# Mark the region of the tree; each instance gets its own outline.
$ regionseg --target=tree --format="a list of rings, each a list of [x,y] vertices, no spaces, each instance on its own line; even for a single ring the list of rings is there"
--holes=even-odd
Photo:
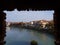
[[[33,40],[31,41],[31,45],[38,45],[37,41]]]

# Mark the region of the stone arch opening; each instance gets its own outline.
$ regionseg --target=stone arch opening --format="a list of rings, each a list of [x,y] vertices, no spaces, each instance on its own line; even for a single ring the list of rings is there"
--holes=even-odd
[[[26,1],[24,2],[24,0],[21,1],[17,0],[15,1],[15,0],[10,0],[8,1],[8,0],[1,0],[0,3],[1,6],[0,6],[0,45],[4,45],[5,42],[4,42],[4,38],[6,34],[6,31],[5,30],[6,28],[5,27],[6,27],[6,22],[5,22],[5,19],[6,19],[6,14],[3,12],[3,10],[13,11],[16,7],[18,10],[24,10],[26,9],[29,10],[30,7],[32,10],[54,10],[54,29],[55,29],[55,34],[54,34],[55,35],[55,45],[60,45],[60,20],[59,19],[60,19],[60,16],[59,15],[60,15],[60,7],[59,7],[60,1],[55,1],[55,0],[41,0],[41,1],[36,1],[34,2],[34,0],[33,1],[30,1],[30,2],[26,0]],[[2,34],[2,33],[4,33]],[[32,2],[32,3],[31,2]],[[34,2],[34,3],[33,2]],[[19,5],[20,4],[20,5]],[[4,30],[4,31],[3,30]]]

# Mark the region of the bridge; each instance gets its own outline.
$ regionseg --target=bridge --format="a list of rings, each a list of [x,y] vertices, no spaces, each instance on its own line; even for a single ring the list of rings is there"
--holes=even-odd
[[[17,9],[19,11],[24,10],[28,10],[26,11],[33,10],[31,11],[36,10],[34,11],[41,10],[54,10],[54,15],[53,13],[54,17],[54,23],[55,29],[54,27],[55,31],[55,37],[56,41],[55,39],[55,45],[60,45],[60,19],[59,21],[60,17],[59,14],[60,16],[60,9],[59,11],[60,7],[60,4],[59,6],[60,2],[60,1],[56,0],[39,0],[41,1],[37,0],[1,0],[0,3],[0,45],[4,45],[4,38],[6,34],[5,31],[6,33],[5,29],[6,31],[5,26],[6,28],[6,22],[5,21],[6,17],[6,13],[2,12],[5,10],[10,11],[14,11],[12,10]]]

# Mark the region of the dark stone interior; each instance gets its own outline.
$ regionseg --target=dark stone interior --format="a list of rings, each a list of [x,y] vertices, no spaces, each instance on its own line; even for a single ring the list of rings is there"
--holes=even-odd
[[[6,22],[5,21],[6,17],[6,13],[2,12],[5,10],[9,11],[13,11],[15,9],[19,10],[17,11],[23,10],[27,10],[28,12],[30,8],[33,12],[34,9],[35,11],[40,10],[54,10],[54,24],[55,28],[54,26],[55,34],[54,33],[55,37],[55,45],[60,45],[60,19],[59,21],[60,17],[59,14],[60,16],[60,5],[59,7],[60,1],[56,0],[39,0],[41,1],[37,0],[1,0],[0,3],[0,45],[4,45],[6,42],[5,43],[4,38],[6,35]]]

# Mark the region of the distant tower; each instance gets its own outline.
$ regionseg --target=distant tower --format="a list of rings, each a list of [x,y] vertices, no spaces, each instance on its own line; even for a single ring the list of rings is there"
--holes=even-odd
[[[8,22],[7,25],[8,26],[11,24]]]

